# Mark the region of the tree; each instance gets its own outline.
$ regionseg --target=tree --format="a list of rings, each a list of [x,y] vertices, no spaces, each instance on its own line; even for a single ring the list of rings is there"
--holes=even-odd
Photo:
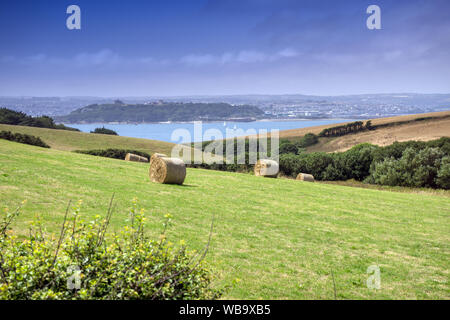
[[[292,154],[296,154],[298,153],[298,149],[297,146],[289,142],[288,142],[280,145],[279,149],[279,153],[282,154],[286,154],[290,153]]]
[[[307,133],[306,135],[302,137],[299,143],[299,146],[302,148],[307,148],[305,147],[311,146],[319,142],[318,136],[312,133]]]
[[[432,148],[428,147],[418,152],[413,147],[409,147],[403,153],[401,159],[396,159],[392,157],[375,164],[371,179],[374,183],[383,185],[417,187],[431,187],[436,188],[442,181],[438,176],[438,171],[445,180],[447,174],[445,169],[440,173],[442,160],[444,153],[437,148]]]
[[[447,156],[442,159],[440,168],[437,174],[437,176],[436,183],[438,187],[445,189],[450,189],[450,157],[448,156]]]

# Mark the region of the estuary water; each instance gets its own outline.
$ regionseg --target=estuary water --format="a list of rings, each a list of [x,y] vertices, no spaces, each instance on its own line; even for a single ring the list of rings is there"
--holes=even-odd
[[[211,129],[216,129],[225,137],[227,131],[235,130],[233,136],[239,136],[243,134],[237,130],[242,129],[245,133],[249,130],[254,130],[258,133],[261,130],[266,130],[269,132],[274,129],[285,130],[331,124],[335,124],[345,122],[356,121],[352,119],[324,119],[322,120],[297,120],[275,121],[234,122],[229,121],[225,122],[205,122],[201,123],[201,130],[202,134],[198,134],[194,135],[194,123],[165,123],[143,124],[105,124],[101,123],[85,124],[68,124],[68,126],[77,128],[84,132],[89,132],[99,127],[103,127],[114,130],[121,136],[150,139],[178,143],[181,141],[177,139],[172,140],[172,135],[176,136],[181,131],[176,129],[182,129],[186,130],[190,133],[192,142],[203,140],[211,140],[210,137],[205,138],[204,133]],[[197,123],[197,130],[199,128]]]

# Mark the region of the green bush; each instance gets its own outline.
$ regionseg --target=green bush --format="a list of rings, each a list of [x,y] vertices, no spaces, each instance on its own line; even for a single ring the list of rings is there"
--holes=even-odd
[[[130,153],[138,155],[150,159],[150,154],[143,152],[135,150],[121,149],[107,149],[103,150],[99,149],[101,150],[77,150],[73,152],[79,153],[86,154],[103,157],[118,159],[124,160],[127,153]]]
[[[325,172],[328,166],[333,164],[333,155],[322,152],[316,152],[312,153],[302,153],[299,155],[290,154],[280,155],[279,163],[280,165],[280,170],[286,175],[295,177],[299,172],[312,174],[318,180],[323,180],[324,178]]]
[[[449,156],[450,148],[450,138],[445,137],[440,139],[428,142],[412,141],[397,143],[384,147],[375,146],[366,143],[355,146],[348,151],[327,154],[319,152],[294,154],[280,154],[280,169],[285,175],[294,177],[300,172],[312,174],[318,180],[327,180],[332,181],[353,179],[369,183],[396,186],[444,188],[448,189],[449,166],[446,160]]]
[[[48,145],[38,137],[26,134],[17,133],[13,133],[9,131],[1,131],[0,134],[0,139],[3,139],[20,143],[32,145],[41,147],[46,148],[50,148],[50,146]]]
[[[297,154],[298,152],[298,150],[297,146],[292,143],[288,142],[284,142],[286,143],[282,143],[279,148],[279,154],[290,154],[288,153]]]
[[[189,251],[183,242],[176,248],[167,240],[165,232],[170,222],[170,215],[166,215],[163,231],[158,240],[150,239],[145,232],[145,220],[143,210],[138,210],[135,200],[130,213],[129,225],[118,234],[111,235],[106,232],[113,211],[111,207],[104,219],[97,215],[93,221],[85,222],[80,215],[80,205],[76,206],[71,214],[67,209],[59,237],[54,240],[43,231],[42,222],[38,219],[30,229],[30,235],[24,240],[20,240],[9,231],[12,220],[17,216],[18,211],[5,214],[0,221],[0,299],[114,299],[213,299],[220,296],[221,291],[211,289],[211,274],[203,261],[209,245],[199,255]]]
[[[307,133],[306,135],[301,138],[299,142],[299,146],[300,148],[304,148],[317,144],[319,140],[318,136],[312,133]]]
[[[440,169],[442,164],[447,165],[447,160],[443,160],[444,153],[437,148],[432,148],[428,147],[418,152],[414,148],[410,147],[403,152],[401,159],[396,159],[392,157],[376,164],[372,173],[368,181],[379,184],[394,186],[421,187],[430,187],[435,188],[442,184],[447,174],[445,167],[441,173]],[[442,175],[438,178],[438,171]]]
[[[366,143],[360,144],[353,147],[349,150],[336,156],[335,157],[335,161],[340,161],[337,167],[342,168],[343,174],[344,179],[354,179],[360,181],[364,180],[370,173],[370,168],[373,161],[373,154],[379,147]]]
[[[91,133],[101,134],[114,135],[119,135],[114,130],[108,129],[104,127],[100,128],[96,128],[93,132],[92,130]]]
[[[437,174],[437,177],[436,182],[438,187],[445,189],[450,189],[450,157],[448,156],[447,156],[443,158],[441,162],[441,166]]]

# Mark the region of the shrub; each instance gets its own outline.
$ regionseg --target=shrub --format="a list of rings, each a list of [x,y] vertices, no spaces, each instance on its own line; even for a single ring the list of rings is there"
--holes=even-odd
[[[114,130],[108,129],[104,127],[100,128],[96,128],[93,132],[92,130],[91,133],[101,134],[114,135],[119,135]]]
[[[0,299],[159,299],[212,299],[220,296],[221,291],[210,289],[211,274],[202,261],[207,251],[208,245],[201,254],[196,255],[188,250],[182,242],[177,249],[167,240],[165,232],[170,222],[170,216],[166,215],[163,231],[158,241],[151,239],[145,233],[145,220],[143,210],[138,210],[135,200],[130,213],[130,223],[119,234],[109,235],[107,229],[113,210],[111,205],[105,218],[96,217],[93,221],[85,222],[81,218],[79,205],[75,207],[72,214],[68,214],[69,208],[66,213],[59,238],[53,240],[43,232],[42,223],[38,219],[30,229],[30,235],[24,240],[20,241],[8,230],[18,211],[6,214],[0,222]]]
[[[280,169],[285,175],[290,176],[295,176],[300,172],[312,174],[318,180],[323,180],[324,178],[325,172],[328,166],[333,164],[333,155],[321,152],[315,152],[313,153],[302,153],[299,155],[290,154],[280,155]]]
[[[372,124],[371,120],[368,120],[365,125],[365,129],[370,130],[374,130],[375,128],[376,127],[372,126]]]
[[[347,179],[354,179],[360,181],[364,180],[368,176],[370,172],[370,168],[373,160],[373,154],[379,147],[366,143],[364,144],[360,144],[343,153],[335,155],[335,163],[336,161],[340,164],[336,167],[342,168],[343,176]]]
[[[445,189],[450,189],[450,157],[448,156],[447,156],[442,159],[440,168],[438,172],[436,182],[438,187]]]
[[[430,187],[435,188],[442,183],[442,179],[437,180],[441,165],[444,161],[443,157],[444,153],[437,148],[432,148],[428,147],[418,152],[414,148],[410,147],[403,152],[402,158],[398,159],[392,157],[376,164],[369,180],[371,182],[379,184],[394,186],[421,187]],[[441,173],[445,180],[446,172],[445,167]]]
[[[317,144],[319,140],[318,136],[312,133],[307,133],[306,135],[301,138],[299,142],[299,146],[300,148],[304,148]]]
[[[287,143],[282,143],[279,148],[279,154],[287,154],[291,153],[293,154],[297,154],[298,150],[297,146],[289,142],[285,142]]]
[[[98,150],[77,150],[73,152],[87,154],[96,156],[105,157],[124,160],[127,153],[131,153],[150,159],[150,154],[143,152],[135,150],[121,149],[114,149],[110,148],[112,149]]]
[[[45,148],[50,148],[50,146],[48,145],[38,137],[26,134],[17,133],[13,133],[9,131],[1,131],[0,134],[0,139],[3,139],[15,142],[31,145],[37,146]]]

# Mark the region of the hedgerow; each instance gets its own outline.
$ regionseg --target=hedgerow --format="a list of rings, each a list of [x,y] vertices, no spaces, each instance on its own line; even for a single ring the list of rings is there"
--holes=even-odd
[[[136,150],[122,149],[117,149],[109,148],[111,149],[107,149],[101,150],[103,149],[93,150],[77,150],[73,152],[92,155],[96,156],[105,157],[124,160],[127,153],[130,153],[138,155],[150,159],[150,154],[140,151]]]
[[[31,145],[37,146],[45,148],[50,148],[50,146],[48,145],[38,137],[26,134],[17,133],[13,133],[9,131],[0,131],[0,139],[3,139],[15,142]]]
[[[426,142],[416,141],[400,142],[384,147],[380,147],[366,143],[358,145],[345,152],[329,153],[320,152],[293,154],[294,153],[280,155],[280,169],[285,175],[295,177],[299,172],[312,174],[318,180],[325,180],[332,181],[353,179],[369,183],[394,186],[427,187],[449,189],[450,185],[450,138],[445,137],[437,140]]]

